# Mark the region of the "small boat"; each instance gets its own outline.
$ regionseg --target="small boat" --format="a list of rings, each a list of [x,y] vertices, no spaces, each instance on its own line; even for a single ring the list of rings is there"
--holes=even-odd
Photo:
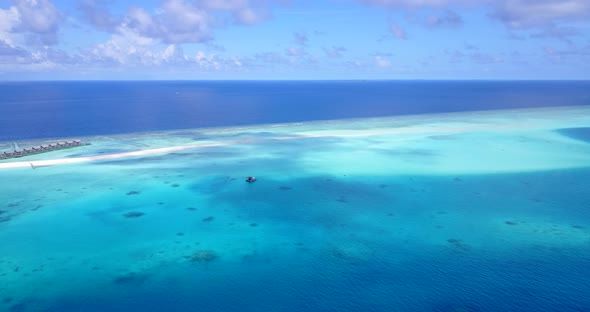
[[[246,182],[251,183],[256,181],[256,177],[252,176],[250,176],[246,178]]]

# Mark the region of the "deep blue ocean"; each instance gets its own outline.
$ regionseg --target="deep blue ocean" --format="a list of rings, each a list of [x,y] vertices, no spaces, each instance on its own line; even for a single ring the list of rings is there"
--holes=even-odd
[[[554,81],[336,81],[274,82],[261,81],[243,82],[202,82],[184,81],[128,82],[102,81],[98,82],[8,82],[0,83],[0,141],[38,138],[83,136],[193,128],[293,122],[319,120],[467,111],[577,105],[590,105],[590,81]]]

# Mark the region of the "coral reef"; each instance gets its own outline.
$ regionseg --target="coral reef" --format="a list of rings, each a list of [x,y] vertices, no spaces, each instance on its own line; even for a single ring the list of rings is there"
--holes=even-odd
[[[448,239],[447,242],[457,249],[465,251],[469,250],[469,246],[462,241],[462,240],[451,238],[452,239]]]
[[[129,212],[122,215],[126,218],[137,218],[142,216],[146,214],[142,212],[132,211],[134,212]]]
[[[131,272],[117,277],[113,280],[114,285],[115,284],[123,284],[140,285],[144,283],[148,279],[148,275]]]
[[[195,252],[190,256],[188,258],[190,262],[208,263],[212,261],[217,259],[219,257],[215,251],[211,250],[200,250]]]

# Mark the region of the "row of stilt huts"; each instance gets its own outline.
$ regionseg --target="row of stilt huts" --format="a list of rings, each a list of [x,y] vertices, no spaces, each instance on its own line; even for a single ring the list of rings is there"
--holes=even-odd
[[[42,153],[52,151],[74,147],[79,146],[84,144],[80,140],[76,139],[77,140],[63,141],[46,144],[25,148],[20,148],[9,151],[0,152],[0,159],[8,159],[22,157],[30,155]]]

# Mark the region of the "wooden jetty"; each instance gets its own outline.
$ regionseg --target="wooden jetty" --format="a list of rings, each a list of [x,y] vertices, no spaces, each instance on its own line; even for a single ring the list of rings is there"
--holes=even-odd
[[[8,151],[0,152],[0,160],[5,159],[9,159],[22,157],[47,152],[75,147],[85,145],[81,140],[75,139],[76,140],[61,141],[53,143],[46,144],[24,148],[17,148],[13,150]]]

